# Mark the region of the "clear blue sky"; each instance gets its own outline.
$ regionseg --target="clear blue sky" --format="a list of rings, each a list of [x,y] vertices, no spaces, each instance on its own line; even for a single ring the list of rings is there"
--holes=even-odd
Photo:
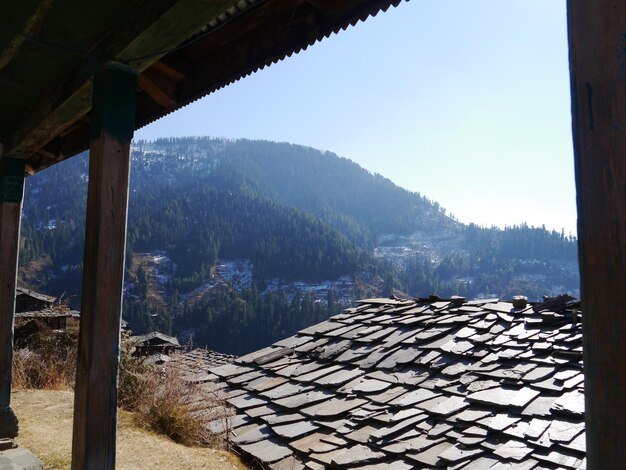
[[[317,44],[307,50],[233,84],[137,132],[136,138],[153,139],[160,136],[208,135],[219,137],[261,139],[296,143],[332,151],[413,191],[419,192],[435,200],[462,221],[501,226],[525,222],[575,233],[576,223],[565,6],[565,0],[412,0]]]

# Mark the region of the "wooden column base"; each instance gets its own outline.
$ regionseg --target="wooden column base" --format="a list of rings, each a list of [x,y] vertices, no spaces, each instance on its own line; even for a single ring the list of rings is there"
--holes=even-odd
[[[17,417],[13,411],[10,406],[0,407],[0,439],[7,438],[14,438],[18,436],[19,426]]]

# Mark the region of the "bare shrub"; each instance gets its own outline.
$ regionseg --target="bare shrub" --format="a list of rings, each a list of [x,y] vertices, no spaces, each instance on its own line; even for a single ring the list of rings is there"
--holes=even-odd
[[[140,410],[141,404],[145,401],[145,397],[149,396],[157,385],[154,367],[146,362],[145,357],[139,357],[133,356],[134,349],[132,343],[131,336],[126,333],[122,334],[119,370],[118,393],[118,406],[123,409],[133,412]]]
[[[77,347],[75,334],[51,330],[41,323],[36,323],[37,330],[29,336],[28,341],[15,349],[13,357],[13,387],[20,389],[69,389],[73,388],[75,378]]]
[[[157,367],[147,362],[145,357],[137,357],[133,355],[134,350],[131,337],[124,333],[121,345],[118,390],[118,407],[135,413],[139,424],[182,444],[223,448],[227,447],[227,438],[230,428],[230,406],[213,393],[207,392],[185,380],[177,366]],[[13,358],[13,387],[20,389],[72,389],[75,381],[77,350],[77,334],[53,331],[41,324],[36,324],[27,338],[23,339],[15,350]]]
[[[212,394],[205,392],[196,386],[185,381],[178,369],[166,365],[162,370],[155,370],[154,383],[157,384],[141,403],[138,410],[138,418],[142,424],[156,432],[169,436],[172,440],[187,445],[193,445],[217,447],[225,447],[225,442],[208,428],[210,423],[228,413],[228,409],[225,403]]]

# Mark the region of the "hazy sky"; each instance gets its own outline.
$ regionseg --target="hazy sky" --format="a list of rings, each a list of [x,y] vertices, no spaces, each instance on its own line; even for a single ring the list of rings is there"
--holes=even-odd
[[[576,221],[565,8],[565,0],[412,0],[317,44],[307,50],[233,84],[137,132],[136,138],[152,139],[161,136],[209,135],[217,137],[262,139],[302,144],[333,152],[346,157],[412,191],[417,191],[435,200],[462,221],[501,226],[525,222],[575,233]]]

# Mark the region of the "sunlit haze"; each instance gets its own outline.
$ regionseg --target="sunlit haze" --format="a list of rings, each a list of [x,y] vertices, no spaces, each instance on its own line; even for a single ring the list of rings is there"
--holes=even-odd
[[[571,134],[565,0],[415,0],[402,4],[227,87],[135,133],[138,139],[193,135],[285,141],[332,151],[392,180],[396,184],[437,201],[461,221],[500,226],[525,223],[575,233],[576,217]]]

